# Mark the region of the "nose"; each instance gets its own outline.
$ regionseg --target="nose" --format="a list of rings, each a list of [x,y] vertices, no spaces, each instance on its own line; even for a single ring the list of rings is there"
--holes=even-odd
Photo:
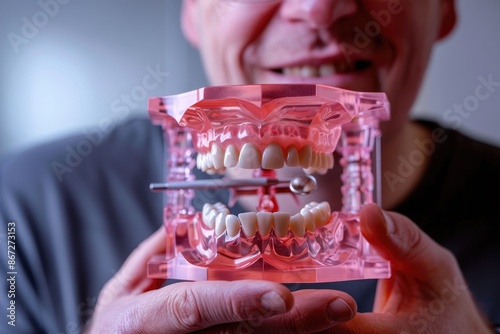
[[[280,11],[282,16],[286,19],[292,21],[301,21],[306,22],[313,28],[324,28],[329,26],[341,18],[354,14],[357,9],[357,0],[283,0]]]

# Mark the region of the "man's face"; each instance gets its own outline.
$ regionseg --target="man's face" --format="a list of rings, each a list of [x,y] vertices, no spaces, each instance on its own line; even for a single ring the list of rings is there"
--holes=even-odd
[[[418,92],[434,42],[448,34],[453,27],[455,19],[453,0],[199,0],[184,0],[183,26],[186,36],[200,51],[209,80],[213,85],[263,83],[320,83],[352,90],[386,92],[390,100],[393,124],[399,125],[406,120],[408,112]]]

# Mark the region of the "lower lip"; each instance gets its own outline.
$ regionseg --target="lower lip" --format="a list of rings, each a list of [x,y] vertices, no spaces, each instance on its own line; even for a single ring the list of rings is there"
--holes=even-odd
[[[329,75],[330,76],[316,77],[309,77],[291,76],[282,74],[267,70],[261,72],[256,78],[258,83],[294,83],[317,84],[321,84],[333,86],[341,88],[359,91],[375,91],[377,87],[375,85],[376,81],[375,78],[374,67],[370,66],[364,70],[346,73]]]

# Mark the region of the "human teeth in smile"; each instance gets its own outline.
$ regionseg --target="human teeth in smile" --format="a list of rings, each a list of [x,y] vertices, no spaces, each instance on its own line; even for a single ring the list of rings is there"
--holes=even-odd
[[[326,202],[311,202],[303,207],[300,212],[292,216],[287,212],[249,212],[241,213],[237,216],[230,214],[226,206],[222,203],[210,204],[205,204],[202,210],[202,220],[208,228],[213,230],[218,238],[226,232],[229,237],[233,238],[237,236],[242,229],[246,237],[253,237],[258,232],[261,237],[268,236],[273,229],[275,235],[280,238],[285,238],[290,230],[296,236],[303,237],[307,231],[312,232],[318,227],[324,226],[330,221],[331,211],[329,204]]]
[[[262,152],[254,145],[250,143],[245,143],[239,152],[237,147],[233,145],[228,145],[226,149],[214,142],[209,153],[199,153],[197,157],[197,168],[208,173],[220,173],[224,172],[226,168],[239,167],[245,169],[255,169],[259,168],[270,169],[280,169],[286,165],[292,167],[300,166],[308,173],[318,173],[323,174],[334,165],[333,155],[329,153],[313,152],[311,145],[306,145],[299,150],[295,146],[291,145],[285,150],[277,143],[273,142],[267,145]]]
[[[355,62],[339,62],[334,64],[330,63],[318,65],[301,65],[285,67],[280,71],[285,75],[290,76],[313,77],[318,77],[329,76],[333,75],[337,73],[343,73],[352,71],[356,69]]]

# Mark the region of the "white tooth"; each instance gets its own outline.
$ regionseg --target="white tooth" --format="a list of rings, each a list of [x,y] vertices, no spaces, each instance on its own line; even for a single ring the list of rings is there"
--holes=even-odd
[[[295,66],[290,68],[290,74],[294,76],[300,76],[301,74],[301,67],[297,66]]]
[[[325,225],[325,222],[324,222],[326,218],[323,213],[323,211],[316,207],[312,209],[311,208],[310,213],[313,215],[314,219],[315,226],[321,226]]]
[[[310,175],[315,173],[316,171],[316,169],[312,167],[309,168],[305,169],[302,170],[305,172],[305,173]]]
[[[322,202],[317,206],[311,209],[310,211],[314,217],[314,221],[316,226],[323,226],[327,224],[329,220],[331,212],[329,204],[326,202]]]
[[[269,212],[257,212],[256,215],[257,215],[258,229],[261,236],[263,236],[268,235],[270,231],[273,226],[273,213]]]
[[[325,201],[322,202],[318,204],[318,208],[322,209],[323,211],[324,209],[326,213],[329,217],[331,214],[331,208],[329,203]]]
[[[216,236],[220,236],[221,235],[225,232],[226,228],[226,219],[227,213],[225,212],[219,212],[216,218],[215,219],[215,230]]]
[[[325,153],[325,169],[329,169],[333,168],[333,156],[329,153]]]
[[[283,74],[289,76],[291,75],[291,69],[289,67],[285,67],[284,69],[283,67]]]
[[[224,167],[224,151],[218,144],[214,142],[211,149],[211,154],[213,162],[213,167],[216,169],[220,169]]]
[[[317,77],[318,75],[318,71],[317,67],[309,65],[304,65],[306,66],[302,66],[301,71],[301,76],[306,77]]]
[[[199,167],[198,167],[201,171],[205,171],[206,170],[205,159],[205,154],[199,154],[197,160],[199,159]]]
[[[227,215],[225,219],[225,223],[228,235],[231,237],[235,237],[240,231],[240,221],[236,215],[230,214],[231,215]]]
[[[303,237],[305,233],[305,220],[303,216],[299,213],[291,217],[289,225],[290,225],[290,228],[295,235],[299,237]]]
[[[327,76],[335,74],[335,67],[332,65],[334,64],[324,64],[319,67],[319,75],[322,76]]]
[[[327,166],[326,155],[323,153],[316,153],[317,157],[314,163],[315,167],[314,168],[314,173],[316,173],[322,175],[326,174],[327,170]]]
[[[311,167],[316,168],[320,167],[319,166],[319,154],[317,152],[313,152],[312,155],[311,163]]]
[[[278,169],[283,168],[284,164],[284,159],[283,152],[279,144],[273,142],[266,146],[267,147],[263,150],[262,157],[262,168],[267,169]]]
[[[324,169],[323,165],[327,166],[326,165],[325,154],[323,153],[318,153],[318,161],[317,159],[316,163],[318,167],[319,168]]]
[[[325,175],[327,173],[327,169],[320,168],[316,170],[315,173],[321,175]]]
[[[238,166],[244,169],[256,169],[261,167],[261,154],[256,146],[250,143],[245,143],[242,148],[240,154],[238,162]]]
[[[290,221],[290,214],[286,212],[275,212],[273,214],[274,230],[277,236],[281,238],[285,237],[287,235],[289,227]]]
[[[326,170],[329,169],[329,154],[327,153],[322,153],[322,156],[321,161],[322,165],[321,168]]]
[[[198,155],[197,153],[196,163],[197,169],[201,170],[202,169],[201,166],[202,155],[200,152]]]
[[[216,202],[218,203],[213,204],[214,208],[219,212],[226,212],[224,213],[229,214],[229,208],[228,210],[227,206],[220,202]]]
[[[312,213],[308,210],[302,209],[300,213],[304,218],[304,222],[306,230],[311,231],[311,232],[315,230],[315,225],[314,223],[315,219]]]
[[[235,146],[231,144],[227,146],[224,157],[224,166],[227,167],[236,167],[238,163],[239,155],[237,150]]]
[[[246,212],[244,213],[240,213],[238,216],[241,222],[244,234],[248,237],[254,236],[256,232],[258,227],[257,216],[255,212]]]
[[[306,204],[305,203],[304,209],[310,210],[311,209],[317,206],[318,206],[319,203],[314,201],[311,202]]]
[[[318,153],[318,159],[317,164],[318,168],[322,169],[326,169],[326,158],[324,153]]]
[[[213,162],[213,158],[211,154],[209,153],[208,152],[205,156],[205,162],[207,171],[209,169],[213,169],[214,167]]]
[[[312,156],[312,148],[310,144],[308,144],[300,149],[298,153],[299,155],[299,165],[304,168],[309,168],[311,164]]]
[[[332,169],[334,166],[334,157],[332,153],[328,153],[326,154],[327,160],[327,167],[328,169]]]
[[[215,210],[214,209],[213,205],[209,203],[205,203],[203,206],[202,211],[202,216],[204,216],[208,214],[211,210]]]
[[[210,204],[206,203],[203,208],[202,213],[202,219],[203,221],[210,229],[214,229],[215,225],[215,219],[218,213],[216,209]]]
[[[217,170],[213,168],[209,168],[205,170],[206,173],[210,175],[215,175],[217,172]]]
[[[204,154],[204,156],[202,162],[203,171],[208,171],[206,170],[210,169],[210,164],[208,160],[209,160],[209,154],[207,153],[208,154]]]
[[[218,212],[214,210],[207,215],[206,225],[211,229],[214,229],[216,224],[216,218],[218,214]]]
[[[299,165],[299,157],[298,152],[296,147],[292,145],[293,146],[288,147],[287,152],[287,158],[286,162],[287,166],[294,167],[300,166]]]
[[[201,155],[200,164],[202,170],[206,170],[207,169],[206,160],[206,155],[205,153]]]

